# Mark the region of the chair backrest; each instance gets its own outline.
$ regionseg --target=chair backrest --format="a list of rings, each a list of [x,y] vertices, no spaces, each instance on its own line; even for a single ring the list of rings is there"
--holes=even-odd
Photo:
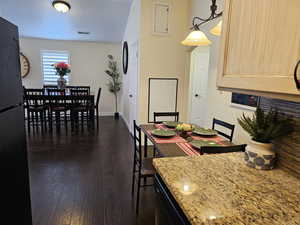
[[[157,120],[157,117],[174,117],[174,121],[178,122],[179,118],[179,112],[154,112],[154,123],[160,123],[164,121],[161,121]]]
[[[39,99],[35,98],[31,98],[31,96],[43,96],[44,94],[44,90],[42,89],[26,89],[25,87],[24,92],[24,97],[25,107],[28,108],[34,107],[43,106],[45,102],[43,98]]]
[[[65,89],[47,89],[48,95],[52,96],[55,95],[65,95]]]
[[[73,90],[87,90],[88,92],[88,96],[90,93],[90,86],[68,86],[66,87],[72,91]]]
[[[201,153],[206,154],[218,154],[222,153],[239,152],[244,152],[247,145],[246,144],[242,144],[242,145],[222,146],[207,146],[201,147]]]
[[[76,96],[89,95],[89,94],[88,90],[83,90],[71,89],[70,92],[72,96]]]
[[[100,99],[101,93],[101,88],[98,89],[98,90],[96,102],[96,107],[98,107]]]
[[[141,128],[137,125],[135,120],[133,121],[134,131],[133,139],[134,143],[134,163],[139,166],[139,170],[140,172],[142,161],[142,152],[141,147],[142,149],[141,142]]]
[[[29,89],[25,88],[24,91],[25,96],[28,95],[44,95],[44,89]]]
[[[235,127],[235,125],[231,124],[228,123],[214,118],[213,120],[212,129],[216,130],[220,135],[230,140],[231,141],[232,141]],[[230,135],[227,134],[222,131],[216,129],[215,126],[216,125],[218,125],[226,128],[229,129],[230,133]]]

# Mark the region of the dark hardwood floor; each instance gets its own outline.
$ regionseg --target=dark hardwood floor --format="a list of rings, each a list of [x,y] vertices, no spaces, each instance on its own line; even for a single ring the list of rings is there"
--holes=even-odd
[[[113,117],[101,117],[99,121],[99,128],[92,131],[85,129],[73,133],[69,130],[61,129],[60,133],[43,132],[32,129],[27,138],[28,142],[31,188],[33,217],[34,225],[132,225],[136,224],[145,225],[164,225],[161,212],[153,187],[142,188],[141,193],[140,215],[136,218],[134,207],[135,200],[131,196],[131,173],[133,153],[132,139],[123,121],[114,120]]]

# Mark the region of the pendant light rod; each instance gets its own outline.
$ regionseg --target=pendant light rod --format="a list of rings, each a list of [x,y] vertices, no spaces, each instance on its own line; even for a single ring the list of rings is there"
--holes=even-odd
[[[206,23],[222,16],[223,12],[217,13],[217,7],[216,0],[212,0],[212,5],[210,6],[211,14],[208,18],[204,19],[199,17],[194,17],[193,20],[193,27],[190,29],[199,30],[199,29],[200,26]],[[197,20],[201,21],[199,22],[201,23],[196,23]]]

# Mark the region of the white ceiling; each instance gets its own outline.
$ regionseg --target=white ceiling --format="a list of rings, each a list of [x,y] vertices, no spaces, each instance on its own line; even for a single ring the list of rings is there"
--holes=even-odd
[[[71,5],[71,10],[67,13],[58,13],[52,6],[52,0],[0,0],[1,16],[15,24],[19,27],[19,32],[21,36],[26,37],[42,38],[60,40],[77,40],[86,41],[109,42],[121,42],[129,13],[130,5],[133,0],[67,0]],[[90,35],[81,35],[77,33],[79,31],[90,32]]]

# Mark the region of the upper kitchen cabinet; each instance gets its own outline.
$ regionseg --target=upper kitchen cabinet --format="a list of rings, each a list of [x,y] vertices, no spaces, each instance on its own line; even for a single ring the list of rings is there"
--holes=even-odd
[[[294,79],[294,73],[297,62],[300,60],[300,0],[226,0],[223,17],[223,28],[219,69],[219,75],[217,83],[219,89],[223,90],[236,91],[296,101],[300,101],[300,90],[297,89]],[[300,81],[300,67],[298,72],[298,78]]]

